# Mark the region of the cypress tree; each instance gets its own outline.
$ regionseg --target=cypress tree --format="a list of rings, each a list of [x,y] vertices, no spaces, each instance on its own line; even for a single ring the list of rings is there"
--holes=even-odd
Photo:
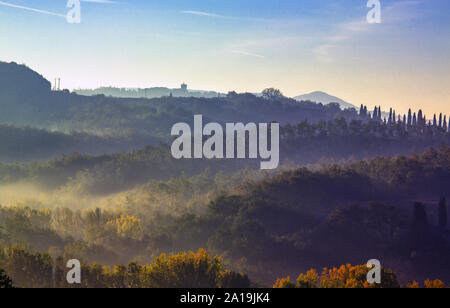
[[[442,113],[440,113],[439,118],[439,127],[442,128],[442,123],[443,117]]]
[[[445,230],[447,226],[448,221],[447,202],[445,197],[441,197],[439,204],[439,209],[438,218],[439,222],[438,222],[440,230]]]
[[[424,205],[417,201],[414,205],[412,231],[413,239],[418,246],[421,247],[426,243],[428,236],[429,227],[427,215]]]
[[[423,229],[428,228],[428,223],[427,216],[424,204],[420,202],[416,202],[415,204],[414,202],[414,219],[413,224]]]
[[[410,126],[412,125],[412,113],[411,109],[409,109],[408,114],[408,116],[407,125]]]
[[[425,123],[423,116],[423,114],[422,110],[419,110],[417,117],[417,124],[420,125],[424,125]]]

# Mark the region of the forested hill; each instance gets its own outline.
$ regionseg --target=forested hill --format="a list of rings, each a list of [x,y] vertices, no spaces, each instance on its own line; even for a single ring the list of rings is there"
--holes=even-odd
[[[151,179],[165,179],[176,176],[197,174],[208,168],[215,173],[221,171],[230,172],[249,168],[259,168],[259,160],[177,160],[172,157],[169,144],[162,144],[137,151],[124,151],[137,143],[145,144],[145,137],[131,139],[124,137],[100,137],[80,133],[66,134],[28,128],[22,128],[0,125],[0,139],[3,145],[0,150],[0,182],[32,178],[39,178],[53,185],[62,185],[82,171],[96,180],[96,184],[90,186],[107,187],[113,190],[117,187],[144,183]],[[357,160],[382,156],[394,156],[400,154],[421,153],[430,148],[442,145],[450,145],[450,134],[441,126],[409,126],[398,123],[390,125],[374,121],[364,122],[354,120],[349,123],[343,119],[314,124],[304,121],[295,125],[282,126],[280,133],[280,166],[288,167],[325,162],[342,162],[350,159]],[[54,157],[58,158],[45,162],[18,165],[13,163],[3,164],[1,162],[43,160]]]
[[[249,93],[230,92],[226,97],[206,98],[182,97],[167,97],[150,99],[106,97],[102,95],[92,96],[83,96],[67,91],[51,91],[50,83],[37,73],[22,65],[0,62],[0,133],[2,144],[0,151],[0,162],[14,161],[45,160],[58,157],[62,154],[70,155],[74,152],[95,155],[119,152],[131,152],[149,145],[156,146],[162,143],[167,144],[173,139],[170,135],[171,127],[178,122],[192,123],[195,114],[202,114],[205,122],[278,122],[282,124],[280,153],[282,162],[315,163],[321,158],[340,160],[352,156],[358,159],[384,155],[408,154],[415,150],[421,152],[427,148],[449,143],[448,127],[445,116],[434,119],[434,123],[428,123],[421,111],[417,114],[397,118],[392,110],[388,121],[382,119],[381,107],[376,107],[372,115],[364,105],[359,112],[354,109],[342,110],[338,104],[318,104],[308,101],[299,102],[285,97],[277,89],[266,89],[261,98]]]
[[[151,181],[105,199],[88,199],[96,192],[89,191],[100,177],[95,178],[85,173],[79,175],[55,194],[43,191],[22,201],[0,208],[0,241],[7,247],[20,243],[27,247],[56,256],[106,264],[127,263],[131,261],[147,262],[163,252],[170,253],[191,249],[206,248],[222,256],[236,271],[249,273],[254,280],[272,281],[277,277],[315,267],[319,268],[366,261],[375,256],[388,268],[393,268],[403,281],[432,279],[437,277],[450,282],[450,272],[447,265],[450,257],[450,239],[443,212],[450,183],[450,147],[429,150],[421,155],[401,156],[393,158],[380,158],[340,166],[331,164],[315,169],[298,168],[260,180],[238,174],[234,177],[214,177],[207,173],[191,178],[181,177],[167,181]],[[59,174],[62,167],[69,166],[74,158],[35,167],[34,177],[46,166],[48,172]],[[22,272],[20,267],[6,261],[26,255],[21,252],[10,258],[0,252],[0,265],[14,275]],[[92,161],[99,159],[78,157],[88,168],[100,174],[105,171],[92,166]],[[105,179],[114,180],[114,174],[104,174]],[[116,176],[128,171],[118,168]],[[135,153],[135,157],[143,157],[146,153]],[[127,181],[118,184],[123,188]],[[238,185],[228,186],[227,181]],[[117,156],[117,161],[125,159]]]
[[[48,102],[51,92],[51,84],[40,75],[25,66],[14,63],[8,63],[0,62],[0,122],[6,122],[18,124],[24,124],[36,117],[40,110],[40,105],[44,105]]]
[[[237,262],[242,258],[252,264],[266,263],[263,270],[259,266],[257,271],[260,275],[279,268],[288,273],[286,263],[297,269],[306,266],[327,266],[331,264],[350,263],[368,259],[377,255],[386,265],[393,264],[403,277],[424,277],[438,275],[449,279],[450,271],[446,269],[450,255],[450,239],[445,231],[446,221],[444,212],[436,213],[440,196],[447,196],[450,183],[449,147],[442,147],[438,150],[430,150],[422,155],[402,156],[391,158],[381,158],[342,166],[332,165],[313,171],[302,168],[290,171],[254,184],[244,185],[239,193],[220,197],[209,204],[206,214],[195,216],[185,216],[174,223],[169,236],[176,246],[204,247],[208,245],[209,249],[220,252]],[[445,199],[441,198],[441,208],[445,206]]]
[[[15,95],[19,97],[48,95],[51,90],[51,84],[39,74],[23,65],[19,65],[13,62],[11,63],[0,62],[0,94],[2,98],[7,99],[2,95]]]
[[[99,155],[107,153],[128,152],[138,149],[142,149],[149,144],[156,143],[158,141],[147,136],[134,136],[133,140],[123,136],[118,137],[102,136],[98,136],[82,132],[65,133],[56,131],[52,131],[24,126],[18,127],[5,124],[0,124],[0,162],[19,162],[42,161],[61,156],[65,154],[70,155],[74,153],[81,153],[95,155]]]
[[[37,73],[22,65],[0,62],[0,106],[2,110],[0,117],[0,123],[19,125],[27,124],[35,127],[56,129],[68,132],[75,130],[94,132],[98,134],[132,134],[138,131],[155,136],[166,137],[172,125],[180,121],[191,122],[194,114],[203,114],[205,120],[221,122],[264,122],[277,121],[281,123],[296,123],[302,120],[307,119],[312,122],[323,120],[330,120],[342,116],[348,118],[357,117],[357,111],[342,111],[338,105],[323,105],[310,102],[298,102],[280,95],[268,98],[258,97],[250,93],[238,94],[232,91],[225,97],[218,98],[166,97],[151,99],[105,97],[101,95],[87,97],[65,91],[51,91],[51,84]]]

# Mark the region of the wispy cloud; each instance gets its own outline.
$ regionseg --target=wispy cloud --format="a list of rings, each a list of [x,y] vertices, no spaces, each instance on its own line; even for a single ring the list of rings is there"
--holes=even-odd
[[[106,0],[80,0],[80,2],[84,2],[97,3],[108,4],[112,4],[119,3],[118,1]]]
[[[262,55],[261,55],[245,51],[237,50],[229,50],[229,52],[236,54],[248,56],[259,58],[266,58]]]
[[[333,58],[331,54],[331,50],[337,47],[342,43],[360,34],[369,32],[377,28],[378,25],[369,24],[364,17],[339,24],[335,27],[336,33],[325,40],[325,42],[314,49],[314,53],[318,61],[327,63],[333,61]],[[404,0],[392,4],[383,8],[382,9],[382,23],[387,25],[398,24],[412,19],[416,16],[412,11],[407,9],[420,3],[420,0]]]
[[[0,5],[14,8],[21,9],[38,13],[48,15],[56,16],[65,18],[66,16],[67,15],[63,14],[52,12],[45,10],[38,9],[34,8],[15,4],[2,1],[0,1]]]

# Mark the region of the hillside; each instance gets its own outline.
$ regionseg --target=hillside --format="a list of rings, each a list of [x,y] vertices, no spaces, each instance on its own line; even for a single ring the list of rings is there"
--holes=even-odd
[[[35,96],[48,95],[51,90],[51,84],[39,74],[24,65],[19,65],[14,62],[8,63],[4,62],[0,62],[0,97],[5,99],[9,96],[15,96],[23,98],[23,97],[28,95]]]
[[[52,131],[24,126],[19,127],[5,124],[0,124],[0,140],[1,144],[0,151],[0,162],[19,162],[44,161],[64,155],[70,155],[74,153],[79,153],[95,155],[108,154],[133,150],[133,149],[144,148],[146,145],[157,142],[147,137],[142,137],[136,136],[132,139],[124,137],[117,137],[101,136],[80,132],[65,133],[56,131]]]
[[[448,135],[443,127],[431,126],[407,127],[402,123],[384,124],[378,119],[374,121],[352,109],[342,110],[335,104],[322,105],[307,101],[298,102],[282,96],[270,100],[252,94],[231,92],[225,97],[203,98],[186,97],[140,98],[125,98],[107,97],[103,95],[84,96],[64,91],[50,91],[50,83],[37,73],[24,66],[13,63],[0,63],[0,75],[3,82],[0,91],[0,126],[0,132],[4,146],[0,152],[0,162],[17,161],[46,160],[75,152],[92,155],[111,154],[117,152],[131,152],[149,145],[154,146],[171,143],[170,129],[177,122],[193,123],[194,114],[202,114],[205,122],[226,122],[260,123],[276,121],[282,125],[281,138],[281,160],[285,163],[303,164],[316,162],[323,158],[339,160],[351,157],[361,159],[381,155],[407,154],[414,150],[421,152],[428,147],[437,146],[441,143],[448,144]]]
[[[30,120],[35,119],[42,109],[47,106],[51,92],[51,87],[50,83],[37,73],[23,65],[19,65],[13,62],[11,63],[0,62],[0,123],[6,123],[22,125],[26,125]]]
[[[298,103],[292,99],[281,97],[275,100],[269,100],[247,93],[240,94],[232,93],[224,97],[205,98],[199,97],[166,97],[149,99],[141,98],[125,98],[107,97],[103,95],[84,96],[66,91],[50,91],[50,83],[37,73],[24,66],[20,66],[14,63],[2,63],[0,67],[0,79],[2,83],[0,90],[0,106],[3,110],[0,114],[0,122],[19,126],[23,125],[71,133],[72,131],[92,133],[97,135],[120,136],[126,135],[131,138],[137,135],[150,137],[154,140],[168,139],[171,127],[178,122],[193,122],[193,114],[203,114],[205,121],[228,122],[267,122],[276,121],[282,123],[295,123],[307,119],[312,122],[323,120],[330,120],[342,116],[349,119],[357,117],[356,112],[345,112],[334,106],[324,106],[308,102]]]
[[[443,230],[437,227],[438,216],[436,206],[450,184],[450,147],[429,150],[422,155],[401,156],[393,158],[380,158],[338,166],[334,164],[295,169],[276,174],[248,173],[240,172],[231,177],[216,176],[206,171],[200,175],[189,178],[182,176],[165,181],[150,181],[142,185],[122,181],[95,165],[95,161],[104,160],[104,166],[111,164],[104,158],[73,157],[57,162],[48,163],[48,172],[57,174],[76,159],[89,170],[95,169],[96,176],[112,180],[104,186],[109,189],[117,184],[123,188],[130,184],[127,190],[99,198],[94,186],[96,179],[85,172],[80,173],[62,188],[52,192],[41,190],[38,194],[27,185],[27,198],[9,204],[14,206],[0,208],[0,238],[5,244],[24,243],[38,250],[56,252],[88,262],[98,262],[106,264],[127,263],[134,259],[147,263],[162,252],[168,253],[205,248],[223,257],[235,271],[248,273],[253,281],[273,282],[276,277],[309,269],[352,263],[363,263],[375,256],[383,261],[383,265],[395,270],[402,282],[437,277],[449,282],[450,273],[446,268],[450,254],[450,243]],[[134,153],[135,157],[154,156],[156,165],[162,167],[162,159],[149,151]],[[34,178],[44,166],[34,166]],[[9,191],[25,189],[9,184]],[[127,173],[126,169],[116,169],[114,174]],[[125,156],[116,156],[114,160],[124,162]],[[168,167],[164,166],[154,172],[166,172]],[[146,164],[141,158],[139,169]],[[137,179],[146,173],[134,174]],[[416,200],[426,202],[413,205]],[[31,211],[30,206],[40,208]]]

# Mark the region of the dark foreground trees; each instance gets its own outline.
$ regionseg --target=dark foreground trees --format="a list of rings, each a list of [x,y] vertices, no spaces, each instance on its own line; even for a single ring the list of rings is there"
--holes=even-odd
[[[13,288],[12,280],[6,274],[4,271],[5,270],[0,269],[0,289]]]

